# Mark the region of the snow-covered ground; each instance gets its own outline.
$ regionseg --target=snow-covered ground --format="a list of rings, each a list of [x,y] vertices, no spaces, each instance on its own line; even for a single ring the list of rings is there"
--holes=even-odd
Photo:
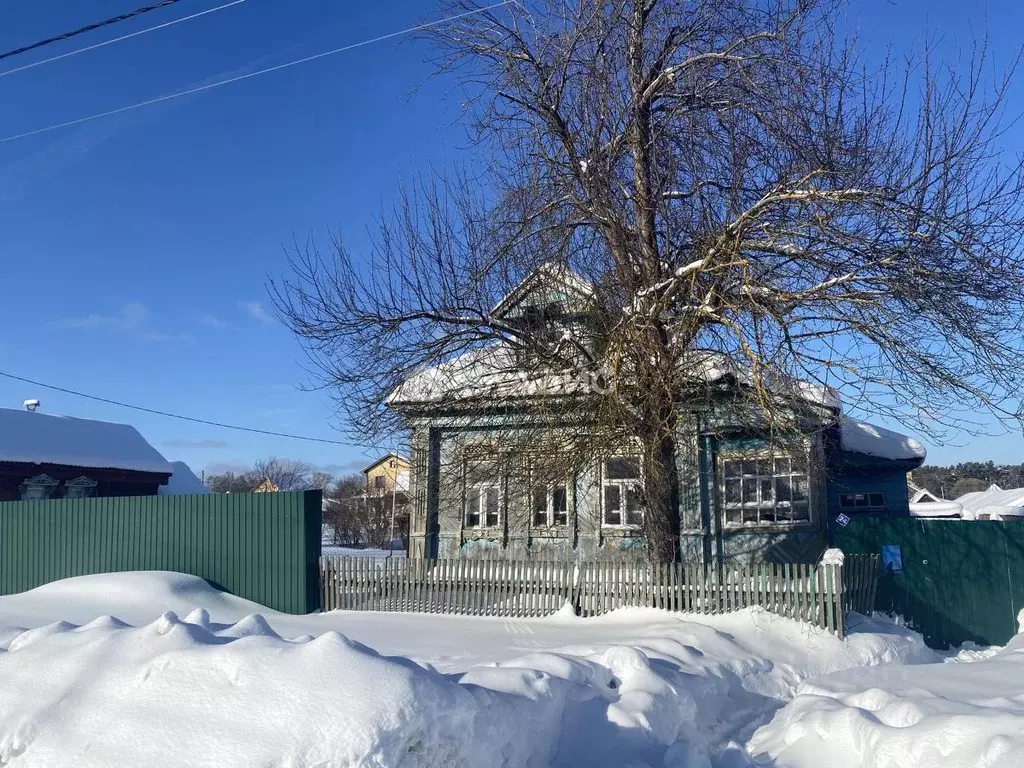
[[[851,669],[802,683],[794,700],[778,713],[772,722],[756,733],[747,748],[767,765],[796,768],[861,768],[1018,768],[1024,764],[1024,635],[1017,635],[1005,648],[964,652],[940,665],[884,667]]]
[[[915,634],[885,621],[865,620],[845,642],[809,626],[753,609],[709,618],[635,608],[587,620],[563,613],[543,620],[344,612],[294,617],[215,591],[194,576],[148,572],[79,577],[0,599],[0,764],[13,768],[77,766],[616,766],[663,768],[768,765],[881,765],[887,737],[895,745],[904,722],[928,735],[927,719],[936,717],[934,750],[942,750],[949,722],[989,707],[992,722],[1010,730],[1019,693],[1010,690],[1017,665],[1000,654],[976,653],[977,663],[906,665],[941,661]],[[982,670],[997,664],[982,686],[992,694],[954,707],[948,697],[958,686],[942,677]],[[978,736],[990,755],[1019,748],[1022,737],[1009,731],[1004,741]],[[924,750],[916,763],[912,753],[900,765],[975,765],[979,762],[946,763]],[[903,691],[932,691],[925,705],[908,693],[879,694],[890,680]]]

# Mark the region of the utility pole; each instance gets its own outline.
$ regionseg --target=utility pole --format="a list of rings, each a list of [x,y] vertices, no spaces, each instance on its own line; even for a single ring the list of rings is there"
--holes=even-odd
[[[396,509],[397,483],[397,466],[396,457],[393,456],[388,464],[392,471],[392,504],[389,541],[388,553],[387,557],[390,558],[393,552],[394,536]]]

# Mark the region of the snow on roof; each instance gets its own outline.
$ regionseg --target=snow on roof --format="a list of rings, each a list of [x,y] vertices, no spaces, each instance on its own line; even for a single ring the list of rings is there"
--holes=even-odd
[[[117,469],[165,474],[172,474],[173,468],[160,453],[147,442],[135,428],[129,425],[12,409],[0,409],[0,462],[50,464],[90,468]]]
[[[437,403],[448,400],[459,400],[515,398],[581,393],[586,390],[583,383],[563,373],[535,373],[517,368],[515,351],[507,344],[497,343],[485,347],[472,350],[446,362],[413,375],[391,393],[388,399],[389,405]]]
[[[980,515],[1019,516],[1024,516],[1024,488],[1010,489],[1005,490],[994,484],[988,490],[968,493],[955,500],[963,507],[965,517],[976,517]]]
[[[962,505],[954,501],[940,501],[936,502],[911,502],[909,505],[909,512],[912,517],[957,517],[961,516],[963,509]]]
[[[843,450],[893,460],[923,460],[927,454],[925,447],[919,442],[911,437],[843,415],[839,420],[841,446]]]
[[[451,360],[413,375],[388,396],[388,405],[428,404],[454,400],[521,398],[582,394],[589,391],[587,381],[568,372],[526,370],[519,367],[515,350],[509,345],[500,342],[471,350]],[[843,406],[838,393],[830,387],[820,386],[783,374],[767,378],[766,384],[777,393],[789,395],[839,412]],[[713,382],[732,377],[742,384],[750,384],[753,378],[724,354],[707,350],[693,354],[689,368],[694,380]]]
[[[173,472],[167,484],[158,488],[158,495],[203,495],[212,493],[210,489],[195,475],[186,463],[178,461],[170,462]]]

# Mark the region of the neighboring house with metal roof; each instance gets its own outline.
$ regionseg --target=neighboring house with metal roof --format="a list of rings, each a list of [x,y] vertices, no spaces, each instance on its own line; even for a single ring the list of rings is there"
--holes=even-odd
[[[389,407],[404,415],[412,434],[410,557],[622,558],[643,552],[642,462],[630,446],[552,482],[539,482],[533,469],[552,445],[552,426],[537,419],[535,441],[529,435],[532,413],[557,411],[558,398],[587,397],[593,390],[571,375],[518,366],[517,352],[501,342],[478,348],[407,379],[388,399]],[[677,461],[681,487],[681,554],[684,559],[773,559],[790,562],[811,562],[825,549],[838,515],[872,514],[909,515],[906,473],[924,463],[925,449],[918,441],[845,415],[837,392],[780,375],[771,387],[810,414],[805,433],[789,448],[781,448],[754,423],[724,423],[716,417],[687,412]],[[588,291],[588,283],[564,270],[543,266],[494,307],[493,316],[510,324],[538,317],[561,333],[574,333],[586,319],[582,311]],[[745,386],[744,372],[721,354],[696,352],[693,373],[734,393]]]
[[[173,476],[185,474],[169,462],[130,425],[55,415],[29,410],[0,409],[0,500],[79,498],[98,496],[141,496],[175,492],[169,482]],[[177,492],[197,493],[201,483],[189,472],[194,483],[181,476]]]

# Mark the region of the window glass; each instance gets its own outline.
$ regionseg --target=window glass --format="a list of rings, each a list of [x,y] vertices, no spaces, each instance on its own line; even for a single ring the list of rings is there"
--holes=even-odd
[[[620,525],[622,521],[621,518],[621,493],[620,486],[616,484],[610,484],[605,486],[604,491],[604,509],[605,523],[609,525]]]
[[[466,504],[466,516],[465,523],[467,527],[478,527],[480,524],[480,505],[481,489],[477,487],[467,489]]]
[[[856,511],[864,511],[881,509],[885,509],[885,497],[884,493],[878,492],[870,493],[848,493],[839,495],[839,504],[841,509]]]
[[[499,519],[499,497],[498,488],[492,486],[487,488],[485,499],[486,525],[489,527],[497,526]]]
[[[548,525],[548,521],[547,488],[541,484],[533,487],[532,496],[533,525],[538,526]]]
[[[552,502],[554,521],[554,525],[563,525],[567,524],[568,516],[568,495],[566,486],[555,486],[552,492]]]
[[[751,526],[780,523],[807,522],[810,518],[806,458],[774,455],[737,458],[723,458],[720,463],[721,471],[720,485],[725,524],[736,526]]]
[[[628,457],[613,457],[608,459],[605,463],[605,478],[611,480],[627,479],[638,480],[640,477],[640,463],[638,457],[630,456]]]
[[[605,460],[603,478],[604,524],[611,526],[641,526],[643,522],[643,510],[640,493],[641,467],[640,457],[635,455],[613,456]]]

